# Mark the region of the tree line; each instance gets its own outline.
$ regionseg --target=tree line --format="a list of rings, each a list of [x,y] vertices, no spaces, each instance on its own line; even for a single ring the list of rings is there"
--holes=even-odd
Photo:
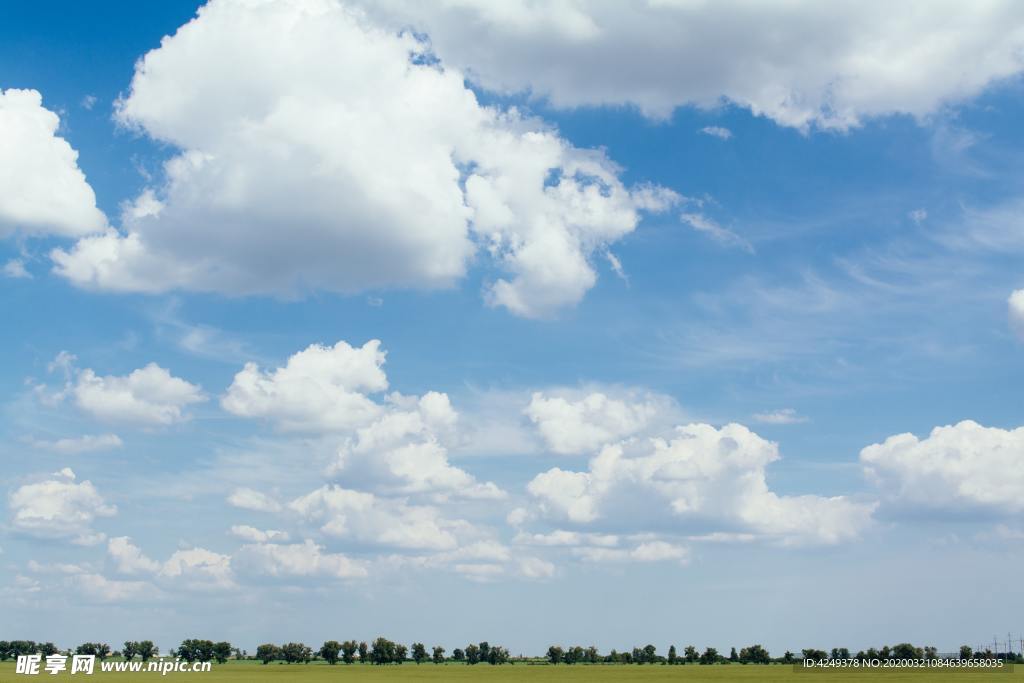
[[[315,660],[322,660],[330,665],[359,663],[378,665],[401,664],[405,662],[443,664],[448,663],[501,665],[514,661],[507,648],[484,641],[453,649],[449,658],[443,646],[426,647],[422,642],[412,643],[410,647],[379,636],[371,642],[348,640],[341,642],[329,640],[316,650],[302,643],[261,644],[253,657],[226,641],[187,639],[168,652],[169,656],[191,662],[215,661],[222,664],[231,659],[254,659],[264,663],[307,664]],[[692,645],[685,646],[681,652],[672,644],[663,657],[652,644],[621,651],[614,650],[602,655],[596,647],[551,645],[542,659],[553,665],[602,664],[714,665],[719,664],[790,664],[798,661],[936,659],[942,657],[935,647],[901,643],[858,651],[855,655],[843,646],[828,651],[812,648],[802,649],[799,655],[786,651],[781,657],[773,657],[760,643],[737,650],[734,646],[727,655],[710,646],[701,651]],[[32,654],[47,656],[58,654],[93,655],[102,660],[118,656],[130,661],[136,657],[146,661],[160,655],[159,650],[151,640],[125,641],[121,650],[114,650],[104,642],[88,642],[63,651],[51,642],[15,641],[0,641],[0,661]],[[976,651],[964,644],[953,657],[963,659],[1000,659],[1024,663],[1024,656],[1010,652]]]

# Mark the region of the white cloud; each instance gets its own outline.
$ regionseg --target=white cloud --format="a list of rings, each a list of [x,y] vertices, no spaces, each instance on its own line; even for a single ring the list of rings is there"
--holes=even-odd
[[[734,137],[730,129],[718,126],[707,126],[700,129],[700,132],[706,135],[718,138],[723,140],[727,140]]]
[[[258,417],[271,420],[283,430],[328,432],[345,430],[364,425],[380,415],[383,409],[365,394],[384,390],[389,386],[382,367],[386,356],[378,340],[372,340],[355,349],[342,340],[330,348],[315,344],[291,356],[284,367],[280,367],[271,372],[263,372],[255,363],[248,363],[235,377],[221,403],[225,410],[241,417]]]
[[[1014,291],[1008,299],[1008,308],[1010,325],[1012,330],[1017,334],[1020,339],[1024,340],[1024,289]]]
[[[714,220],[700,213],[688,212],[680,214],[680,220],[718,243],[728,247],[735,247],[752,254],[754,253],[754,249],[750,242],[736,233],[720,225]]]
[[[73,455],[85,453],[112,450],[121,448],[123,444],[122,440],[115,434],[109,434],[97,435],[83,435],[79,437],[69,437],[50,441],[33,439],[29,440],[30,445],[35,448],[68,455]]]
[[[527,487],[542,515],[592,527],[601,525],[640,530],[669,527],[676,532],[696,533],[720,531],[753,533],[785,543],[832,543],[858,536],[869,523],[874,505],[855,502],[845,497],[781,496],[768,489],[765,468],[779,457],[776,445],[763,439],[741,425],[731,424],[718,429],[706,424],[693,424],[677,428],[673,440],[653,439],[608,446],[592,459],[588,471],[576,472],[554,468],[535,477]]]
[[[718,107],[725,99],[785,126],[847,129],[877,115],[908,114],[920,118],[976,95],[989,85],[1022,72],[1024,7],[1010,0],[976,3],[915,1],[898,4],[879,2],[699,3],[671,0],[642,3],[545,3],[469,0],[440,6],[404,0],[363,2],[369,12],[388,17],[396,27],[412,25],[430,34],[432,47],[446,63],[466,70],[481,86],[500,91],[526,91],[548,99],[557,107],[632,104],[651,117],[666,117],[678,106]]]
[[[445,519],[435,506],[410,505],[400,500],[381,498],[366,492],[344,489],[335,485],[326,485],[289,503],[288,508],[307,519],[322,524],[321,531],[330,536],[353,539],[363,543],[410,549],[448,550],[457,546],[457,535],[470,528],[467,522]]]
[[[281,504],[267,494],[245,487],[236,489],[228,496],[227,501],[230,505],[238,508],[263,512],[276,512],[282,509]]]
[[[230,556],[195,547],[195,548],[175,551],[160,568],[158,575],[162,579],[176,582],[187,588],[197,590],[212,590],[235,587],[234,576],[231,567],[231,560]]]
[[[273,544],[252,544],[243,546],[233,558],[232,563],[243,571],[275,577],[305,577],[360,578],[369,575],[365,563],[340,554],[325,553],[323,547],[308,539],[300,544],[281,545]]]
[[[548,533],[540,533],[532,534],[521,532],[516,535],[514,542],[523,545],[547,546],[552,547],[590,546],[605,547],[616,547],[619,543],[619,537],[612,534],[604,534],[586,533],[561,529],[557,529]]]
[[[2,272],[5,277],[15,279],[31,279],[32,275],[25,269],[24,262],[20,259],[11,259],[5,263],[2,269]]]
[[[965,420],[955,425],[936,427],[924,440],[908,433],[891,436],[882,443],[869,446],[861,450],[860,459],[866,476],[879,487],[887,502],[897,508],[913,508],[950,513],[981,510],[999,514],[1015,514],[1024,511],[1024,470],[1021,466],[1021,455],[1024,451],[1024,427],[1011,430],[984,427],[976,422]]]
[[[481,249],[503,274],[486,287],[486,301],[523,316],[546,317],[578,302],[597,280],[591,257],[636,228],[642,211],[665,210],[675,195],[659,188],[625,188],[618,170],[600,151],[575,149],[548,126],[518,113],[480,105],[460,71],[416,58],[429,48],[411,33],[380,29],[367,17],[336,2],[283,3],[216,0],[139,62],[128,95],[117,104],[116,119],[182,151],[166,164],[163,184],[148,189],[124,214],[122,232],[110,231],[80,240],[73,249],[52,252],[57,271],[82,287],[150,292],[172,289],[292,295],[313,289],[347,292],[388,287],[449,287],[465,275],[469,263]]]
[[[107,545],[108,553],[114,561],[117,571],[124,574],[155,573],[160,569],[160,564],[144,555],[140,549],[132,543],[130,538],[126,536],[110,538]]]
[[[230,530],[231,534],[238,538],[255,543],[273,543],[286,542],[289,540],[289,536],[286,532],[278,530],[262,530],[246,525],[233,525]]]
[[[630,392],[621,398],[616,398],[599,391],[587,393],[559,390],[551,393],[535,392],[524,412],[538,429],[548,448],[558,454],[575,454],[591,451],[605,444],[642,431],[658,419],[672,416],[678,410],[670,397]]]
[[[785,408],[763,413],[757,413],[753,415],[753,419],[758,422],[766,424],[783,425],[796,424],[808,422],[809,418],[798,414],[796,410],[791,408]]]
[[[141,581],[130,581],[112,580],[98,574],[81,574],[68,578],[68,584],[75,589],[75,593],[84,597],[88,600],[100,602],[120,602],[144,598],[152,593],[153,587],[149,583]]]
[[[200,387],[173,376],[165,369],[151,362],[145,367],[135,370],[126,376],[99,376],[91,369],[85,369],[78,373],[76,381],[71,391],[78,407],[84,411],[102,420],[150,425],[169,425],[187,420],[186,407],[206,400]]]
[[[27,235],[52,234],[70,236],[82,235],[102,229],[106,224],[105,216],[96,207],[95,196],[84,175],[77,165],[78,153],[57,133],[60,123],[58,115],[43,107],[40,92],[33,90],[8,89],[0,92],[0,239],[16,232]]]
[[[89,480],[76,483],[75,473],[67,467],[44,481],[23,485],[12,492],[9,497],[9,507],[12,512],[12,528],[31,535],[46,538],[68,538],[76,543],[89,545],[101,542],[105,536],[94,531],[91,526],[96,518],[113,516],[116,512],[116,507],[107,503]]]
[[[919,225],[924,222],[928,218],[928,214],[926,210],[922,208],[918,208],[909,212],[908,216],[915,224]]]
[[[594,562],[634,562],[647,563],[667,561],[675,561],[684,565],[689,563],[689,551],[686,547],[673,544],[663,541],[650,541],[644,542],[629,550],[623,549],[600,547],[574,547],[571,554],[585,561]]]

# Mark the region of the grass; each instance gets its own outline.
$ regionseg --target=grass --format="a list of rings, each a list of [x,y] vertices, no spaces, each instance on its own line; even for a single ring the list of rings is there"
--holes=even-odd
[[[302,665],[271,664],[264,666],[256,662],[230,662],[219,666],[215,664],[210,673],[173,673],[163,676],[157,673],[102,673],[98,671],[92,676],[73,679],[91,683],[143,681],[192,681],[212,683],[283,683],[291,681],[477,681],[522,681],[544,683],[587,681],[683,681],[697,683],[726,683],[732,681],[802,681],[806,683],[879,680],[890,681],[963,681],[1024,682],[1024,667],[1019,667],[1012,673],[918,670],[816,672],[796,672],[788,665],[754,666],[731,665],[707,666],[608,665],[542,666],[519,664],[493,667],[488,665],[467,666],[454,664],[437,666],[432,664],[376,667],[367,665],[331,666],[321,663]],[[37,677],[15,675],[13,662],[0,663],[0,682],[7,683],[63,679],[67,672],[54,677],[43,672]]]

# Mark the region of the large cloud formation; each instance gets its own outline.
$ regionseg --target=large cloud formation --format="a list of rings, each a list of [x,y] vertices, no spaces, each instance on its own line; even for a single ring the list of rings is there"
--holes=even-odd
[[[949,513],[982,511],[997,514],[1016,514],[1024,511],[1024,427],[1008,430],[983,426],[971,420],[966,420],[954,425],[937,427],[923,440],[909,433],[891,436],[882,443],[869,446],[861,450],[860,459],[866,476],[880,488],[887,503],[898,509]]]
[[[530,91],[560,107],[632,104],[651,117],[667,117],[678,106],[714,107],[727,100],[786,126],[846,129],[874,116],[897,114],[925,117],[948,105],[973,97],[989,85],[1020,73],[1024,66],[1024,6],[1011,0],[969,2],[919,0],[899,3],[865,1],[754,3],[737,0],[711,3],[674,0],[623,2],[600,0],[566,2],[465,0],[439,4],[400,0],[364,2],[369,11],[398,26],[413,25],[429,34],[433,48],[447,63],[465,70],[483,87],[504,92]]]
[[[78,236],[102,230],[106,225],[106,217],[96,206],[95,196],[77,162],[78,154],[67,141],[57,134],[60,124],[58,115],[42,106],[42,95],[36,90],[0,89],[0,238],[16,232],[26,235],[53,234],[67,236]]]
[[[623,530],[699,535],[730,534],[737,538],[763,537],[785,543],[833,543],[858,536],[869,523],[874,506],[843,497],[781,496],[768,489],[765,467],[779,458],[777,446],[736,423],[718,429],[703,423],[678,427],[671,439],[655,438],[607,445],[591,461],[587,471],[567,471],[555,467],[533,478],[527,489],[536,500],[541,515],[551,520]]]
[[[166,164],[164,184],[146,190],[124,211],[122,233],[112,230],[80,240],[71,250],[53,251],[57,271],[80,286],[114,290],[154,292],[175,288],[240,294],[263,293],[290,295],[313,289],[348,292],[384,286],[446,287],[463,276],[478,250],[507,274],[487,285],[486,300],[522,316],[544,317],[579,301],[597,278],[589,257],[634,230],[643,210],[664,210],[676,200],[674,193],[654,187],[626,188],[616,167],[598,151],[576,149],[543,123],[480,104],[461,74],[426,55],[427,45],[411,34],[379,28],[361,13],[334,1],[288,2],[216,0],[139,62],[129,93],[117,106],[117,120],[181,151]]]
[[[12,514],[11,523],[13,528],[26,534],[42,538],[68,539],[80,545],[91,545],[102,541],[106,537],[92,529],[92,524],[97,518],[113,516],[116,512],[116,507],[107,503],[90,481],[76,482],[77,477],[71,469],[65,468],[47,479],[22,485],[10,494],[8,503]]]

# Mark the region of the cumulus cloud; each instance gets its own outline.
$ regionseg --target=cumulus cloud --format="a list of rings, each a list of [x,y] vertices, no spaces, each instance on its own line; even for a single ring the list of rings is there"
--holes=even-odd
[[[99,376],[91,368],[79,371],[70,392],[76,404],[80,409],[102,420],[116,422],[123,422],[157,426],[174,424],[189,419],[185,409],[190,405],[207,400],[200,387],[171,375],[169,371],[153,363],[123,376]]]
[[[389,384],[382,367],[386,357],[378,340],[371,340],[359,348],[340,341],[332,347],[313,345],[291,356],[285,366],[267,372],[250,363],[238,373],[221,402],[224,408],[237,416],[267,419],[282,430],[337,435],[345,439],[330,469],[331,475],[358,471],[362,482],[396,493],[440,493],[479,498],[499,498],[505,494],[491,482],[479,483],[465,471],[449,464],[447,443],[454,439],[458,417],[445,393],[428,392],[418,398],[392,393],[377,401],[370,394],[382,392]]]
[[[237,488],[228,496],[227,501],[232,506],[243,509],[264,512],[276,512],[282,509],[281,504],[270,496],[261,492],[248,488]]]
[[[684,565],[689,563],[689,551],[686,547],[669,543],[664,541],[650,541],[641,543],[632,549],[624,549],[601,547],[574,547],[571,554],[585,561],[592,562],[631,562],[648,563],[668,561],[675,561]]]
[[[107,547],[108,553],[115,564],[116,570],[123,574],[153,573],[159,570],[160,564],[144,555],[139,547],[133,544],[130,538],[126,536],[110,538]]]
[[[1014,291],[1009,298],[1008,303],[1009,320],[1012,329],[1022,341],[1024,338],[1024,289]]]
[[[12,513],[11,525],[14,529],[37,537],[69,539],[78,544],[90,545],[103,541],[104,535],[93,530],[91,525],[97,518],[113,516],[116,512],[116,507],[107,503],[90,481],[76,482],[76,475],[71,469],[65,468],[45,480],[23,485],[12,492],[9,497],[9,507]]]
[[[242,571],[274,577],[299,577],[360,578],[368,575],[366,564],[341,554],[324,552],[324,548],[307,539],[301,544],[280,545],[274,544],[252,544],[241,547],[231,562]]]
[[[235,587],[234,573],[231,569],[231,557],[202,548],[194,548],[175,551],[161,566],[158,572],[160,578],[173,581],[189,589],[196,590],[214,590]]]
[[[411,505],[401,500],[378,497],[371,493],[347,489],[334,485],[326,485],[296,499],[288,505],[289,509],[306,519],[322,524],[321,531],[329,536],[352,539],[364,543],[410,549],[446,550],[456,547],[458,534],[472,528],[466,521],[445,519],[435,506]]]
[[[16,232],[25,235],[47,235],[79,236],[103,229],[107,219],[97,208],[94,194],[77,162],[78,154],[58,133],[60,123],[58,115],[42,106],[42,95],[36,90],[0,89],[0,239]],[[9,276],[18,271],[17,262],[9,262],[3,271]]]
[[[26,270],[23,260],[19,259],[11,259],[5,263],[2,269],[2,272],[5,277],[15,279],[31,279],[32,275]]]
[[[423,56],[429,47],[411,32],[379,27],[371,18],[338,2],[286,3],[215,0],[139,62],[129,91],[116,107],[117,120],[181,151],[165,165],[163,182],[145,190],[124,213],[121,228],[83,238],[71,249],[52,252],[57,271],[79,286],[122,291],[158,292],[170,289],[291,295],[314,289],[347,292],[395,286],[449,287],[465,275],[469,263],[479,252],[501,272],[486,288],[486,301],[523,316],[546,317],[578,302],[597,280],[590,258],[635,229],[642,212],[665,210],[676,195],[658,187],[626,188],[616,166],[600,151],[575,149],[552,129],[515,111],[481,105],[460,71]]]
[[[153,587],[148,582],[140,581],[126,581],[109,579],[99,574],[86,573],[69,577],[67,584],[74,589],[76,594],[84,596],[87,600],[114,603],[140,599],[152,593]]]
[[[945,106],[971,98],[990,85],[1022,72],[1024,8],[1009,0],[986,3],[908,2],[895,6],[885,2],[695,3],[673,1],[638,3],[496,3],[485,0],[470,0],[438,6],[405,0],[363,2],[371,13],[386,17],[395,27],[412,25],[430,34],[432,47],[446,63],[464,69],[483,87],[504,92],[526,91],[567,109],[583,105],[634,105],[651,117],[665,118],[678,106],[716,107],[728,101],[788,127],[846,129],[872,117],[899,113],[924,118]]]
[[[660,529],[678,533],[745,532],[786,543],[832,543],[855,537],[869,524],[874,504],[859,503],[844,497],[781,496],[768,489],[765,467],[779,458],[776,445],[763,439],[739,424],[730,424],[718,429],[702,423],[678,427],[672,439],[650,439],[606,446],[592,461],[587,471],[567,471],[556,467],[535,477],[527,486],[543,516],[593,527],[599,525],[644,531]]]
[[[355,349],[343,340],[331,347],[314,344],[290,357],[285,366],[270,372],[262,371],[255,363],[248,363],[235,377],[221,403],[225,410],[241,417],[269,419],[283,430],[298,431],[342,431],[366,424],[383,411],[366,393],[383,391],[389,386],[382,367],[386,356],[378,340],[372,340]]]
[[[115,434],[107,434],[97,435],[83,435],[79,437],[70,437],[53,440],[46,440],[30,439],[29,443],[35,448],[67,455],[75,455],[85,453],[118,449],[123,446],[122,440]]]
[[[891,436],[882,443],[870,445],[861,451],[860,460],[867,478],[878,486],[888,504],[899,509],[916,509],[944,513],[971,512],[983,511],[995,514],[1017,514],[1024,510],[1024,470],[1021,466],[1021,455],[1024,451],[1024,427],[1010,430],[982,426],[974,421],[966,420],[954,425],[937,427],[923,440],[909,433]]]
[[[600,446],[640,432],[660,418],[670,417],[678,410],[671,398],[631,391],[619,399],[598,391],[586,393],[561,390],[547,393],[535,392],[524,412],[539,431],[547,447],[558,454],[576,454],[592,451]]]

